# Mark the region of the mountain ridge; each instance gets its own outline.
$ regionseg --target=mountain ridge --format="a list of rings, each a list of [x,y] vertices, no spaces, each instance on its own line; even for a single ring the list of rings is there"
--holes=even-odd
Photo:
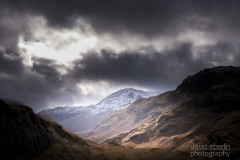
[[[139,101],[137,105],[133,104],[121,112],[115,113],[106,121],[93,130],[91,134],[87,139],[99,142],[107,143],[111,143],[138,148],[165,147],[180,150],[188,150],[190,145],[193,143],[200,144],[204,143],[229,144],[235,149],[240,148],[239,143],[240,128],[237,124],[240,120],[240,102],[239,98],[240,94],[240,83],[239,79],[240,75],[240,67],[232,67],[217,67],[203,70],[185,79],[174,91],[170,91],[162,94]],[[142,123],[139,125],[129,129],[128,131],[118,133],[114,132],[109,136],[108,131],[112,131],[113,128],[117,126],[118,130],[125,127],[127,123],[134,124],[135,119],[139,119]],[[121,116],[130,117],[130,119],[126,120],[116,119]],[[154,116],[150,113],[158,113]],[[100,136],[105,134],[108,136]],[[145,114],[142,114],[143,109]],[[162,108],[164,105],[165,109]]]
[[[239,73],[240,71],[240,67],[226,66],[219,66],[217,67],[209,68],[202,70],[197,73],[193,75],[189,76],[183,80],[181,84],[176,88],[176,90],[182,92],[182,93],[191,94],[197,93],[211,89],[213,87],[219,87],[219,85],[224,84],[225,86],[234,85],[239,86],[240,77]]]
[[[103,120],[107,118],[111,113],[117,110],[125,108],[130,104],[139,99],[145,98],[158,94],[157,92],[148,92],[131,88],[126,88],[117,91],[111,94],[95,105],[91,105],[88,107],[83,107],[79,106],[75,107],[59,107],[52,109],[42,111],[38,113],[38,115],[46,119],[51,121],[55,121],[62,125],[66,129],[77,133],[81,135],[83,137],[85,133],[82,131],[87,131],[92,129]],[[83,122],[79,125],[78,122]]]

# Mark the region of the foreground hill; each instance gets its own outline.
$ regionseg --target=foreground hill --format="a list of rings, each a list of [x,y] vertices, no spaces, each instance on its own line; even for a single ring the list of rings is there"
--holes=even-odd
[[[113,112],[117,110],[125,108],[135,101],[140,99],[147,98],[151,96],[156,95],[157,93],[138,90],[130,88],[126,88],[113,93],[108,96],[96,105],[92,105],[87,107],[58,107],[53,109],[49,109],[39,112],[38,115],[45,119],[56,122],[63,126],[66,129],[82,136],[83,136],[85,132],[92,129],[97,125],[103,121],[105,119]]]
[[[163,159],[181,159],[179,160],[191,159],[188,153],[185,152],[173,151],[166,149],[135,149],[123,147],[118,145],[104,144],[98,144],[84,140],[74,135],[63,130],[61,126],[55,123],[45,121],[33,113],[32,109],[24,105],[16,103],[11,103],[0,100],[0,133],[1,131],[0,140],[0,154],[2,160],[48,160],[123,160],[143,160],[150,159],[156,160]]]
[[[140,148],[155,147],[168,148],[182,150],[189,150],[191,143],[199,144],[207,142],[210,144],[223,144],[225,143],[231,145],[232,152],[233,151],[239,152],[240,146],[240,129],[239,125],[240,119],[240,67],[217,67],[210,69],[206,69],[186,78],[174,91],[167,92],[158,96],[140,100],[131,105],[127,108],[114,113],[113,115],[94,129],[88,137],[88,139],[100,142],[105,140],[105,142]],[[107,138],[112,136],[112,138]]]
[[[47,129],[45,121],[37,116],[35,116],[31,108],[27,107],[28,106],[21,105],[15,102],[11,102],[11,105],[5,103],[4,101],[0,100],[0,139],[0,148],[1,156],[5,156],[9,158],[18,156],[25,157],[26,155],[30,156],[32,155],[36,155],[43,151],[48,145],[52,143],[53,139],[51,132]]]

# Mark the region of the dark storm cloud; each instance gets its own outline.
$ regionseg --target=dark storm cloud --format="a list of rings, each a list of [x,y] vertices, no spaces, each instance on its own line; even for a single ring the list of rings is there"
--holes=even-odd
[[[22,64],[22,58],[19,56],[20,55],[12,51],[8,50],[4,52],[0,50],[0,63],[1,61],[0,66],[0,73],[3,74],[12,74],[19,75],[19,73],[21,73],[24,68],[24,66]]]
[[[206,61],[210,61],[211,62],[216,64],[214,65],[230,65],[239,66],[240,64],[240,44],[231,44],[227,42],[220,42],[215,45],[204,46],[201,52],[200,50],[198,54],[203,55],[199,57]]]
[[[26,38],[30,36],[31,36],[31,30],[29,25],[28,24],[28,16],[26,16],[26,14],[13,11],[10,11],[9,9],[1,7],[1,1],[0,4],[0,47],[7,49],[18,51],[17,46],[19,40],[19,36],[22,35],[26,36],[24,37]]]
[[[115,51],[108,50],[104,50],[100,53],[91,53],[87,54],[80,60],[74,62],[75,67],[72,72],[72,77],[81,80],[101,80],[112,81],[122,83],[137,84],[141,86],[148,86],[161,88],[162,87],[170,88],[180,82],[182,78],[192,72],[195,69],[192,67],[188,68],[189,66],[193,66],[198,65],[203,66],[202,61],[198,61],[198,63],[193,62],[192,57],[191,48],[191,44],[183,44],[172,50],[165,51],[164,53],[160,53],[152,49],[146,49],[144,54],[139,54],[139,51],[128,53],[130,52],[124,52],[116,55]]]
[[[104,0],[99,1],[93,0],[49,0],[45,1],[19,0],[12,0],[0,1],[0,3],[3,7],[20,12],[26,12],[28,13],[42,15],[46,17],[50,25],[61,27],[69,27],[73,25],[77,17],[81,17],[87,20],[94,28],[98,32],[110,32],[115,33],[128,32],[153,36],[157,34],[162,34],[173,35],[178,33],[186,28],[193,28],[203,30],[212,30],[210,31],[219,30],[226,31],[226,29],[230,28],[236,32],[240,26],[240,22],[239,18],[240,12],[239,5],[240,7],[240,1],[236,0],[183,0],[185,1],[177,0],[120,0],[122,1]]]
[[[147,87],[162,89],[169,89],[175,87],[187,76],[207,67],[212,67],[216,65],[239,65],[239,49],[229,44],[221,42],[215,45],[203,47],[201,52],[199,52],[197,58],[193,56],[193,46],[190,44],[180,44],[173,49],[162,51],[164,52],[158,52],[151,48],[149,49],[145,49],[144,53],[138,53],[141,51],[131,52],[124,52],[117,54],[110,50],[104,50],[100,53],[91,53],[87,54],[81,59],[74,62],[74,67],[71,72],[71,76],[79,80],[103,80],[117,82],[119,83],[136,84]],[[227,58],[232,55],[232,60]]]
[[[49,107],[53,107],[57,105],[66,103],[71,104],[72,102],[72,94],[76,94],[75,93],[74,87],[67,90],[64,89],[64,83],[68,83],[63,81],[59,84],[59,79],[56,80],[56,77],[60,77],[61,74],[54,69],[55,65],[50,66],[50,64],[54,64],[54,61],[48,63],[42,62],[41,65],[38,65],[39,61],[45,61],[42,59],[36,59],[34,63],[34,67],[32,68],[23,64],[23,58],[18,55],[20,54],[13,53],[10,51],[5,52],[0,50],[0,98],[7,98],[20,100],[26,104],[31,106],[35,111],[39,111],[45,108]]]
[[[53,107],[59,104],[71,104],[74,96],[77,92],[76,82],[87,81],[96,81],[103,80],[116,83],[138,85],[154,89],[165,90],[173,89],[187,76],[207,67],[212,67],[216,65],[239,65],[240,59],[239,53],[240,48],[227,43],[222,42],[215,45],[204,46],[198,53],[198,58],[194,57],[192,52],[194,48],[190,43],[178,44],[172,49],[159,52],[150,47],[134,51],[136,52],[124,52],[116,54],[113,50],[102,50],[101,53],[89,53],[84,55],[81,59],[74,61],[73,68],[69,69],[67,74],[62,75],[57,69],[63,67],[57,64],[55,61],[41,58],[33,58],[33,67],[23,65],[23,58],[17,53],[10,51],[0,52],[0,86],[1,90],[0,95],[1,98],[11,98],[20,100],[33,107],[35,111],[38,111],[48,107]]]
[[[57,106],[54,102],[71,104],[73,95],[77,92],[77,83],[83,81],[95,81],[104,80],[108,82],[114,82],[117,84],[135,84],[156,89],[165,89],[174,88],[187,76],[196,72],[201,69],[218,65],[239,65],[240,59],[239,39],[240,29],[240,0],[234,0],[122,0],[120,1],[108,0],[44,0],[40,1],[28,0],[0,0],[0,97],[18,99],[25,102],[33,107],[37,111],[49,107]],[[57,64],[55,61],[41,58],[32,58],[33,66],[29,66],[25,65],[23,56],[17,45],[19,41],[20,35],[25,41],[32,40],[32,35],[35,30],[38,23],[31,24],[30,19],[35,16],[43,16],[47,21],[49,26],[58,29],[76,27],[76,21],[82,18],[83,22],[91,25],[97,34],[107,33],[118,36],[118,34],[125,33],[130,36],[138,35],[142,35],[142,41],[147,41],[147,38],[156,36],[170,37],[174,38],[188,30],[204,31],[209,37],[214,36],[216,42],[224,40],[226,42],[220,42],[215,45],[205,45],[196,50],[191,41],[189,43],[175,44],[168,44],[171,48],[160,52],[152,48],[139,49],[117,53],[111,50],[103,50],[99,53],[95,52],[84,54],[82,59],[73,61],[73,68],[66,68]],[[60,73],[59,69],[67,70],[69,72],[65,74]],[[58,44],[56,48],[61,48],[62,44]]]
[[[62,76],[57,69],[58,68],[64,68],[64,66],[58,65],[57,65],[55,61],[43,58],[37,58],[35,57],[32,59],[33,61],[32,71],[36,72],[42,75],[49,81],[55,84],[55,85],[59,84],[59,86],[62,82],[63,77]]]

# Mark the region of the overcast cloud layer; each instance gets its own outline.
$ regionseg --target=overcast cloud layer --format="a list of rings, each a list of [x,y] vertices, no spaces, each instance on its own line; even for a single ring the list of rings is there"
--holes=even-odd
[[[240,2],[236,0],[187,0],[183,1],[179,0],[124,0],[120,1],[106,0],[99,1],[87,0],[50,0],[46,1],[20,0],[5,1],[0,0],[0,97],[17,99],[33,107],[36,111],[61,105],[88,104],[93,104],[114,90],[124,87],[134,87],[142,89],[164,91],[176,88],[179,83],[187,76],[205,68],[221,65],[239,65],[240,61],[239,45],[240,25]]]

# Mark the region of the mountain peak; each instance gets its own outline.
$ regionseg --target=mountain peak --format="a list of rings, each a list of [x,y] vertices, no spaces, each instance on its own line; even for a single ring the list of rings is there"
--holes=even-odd
[[[136,92],[141,93],[139,92],[144,93],[142,92],[146,93],[146,91],[136,89],[132,88],[124,88],[119,90],[115,92],[114,92],[108,96],[119,94],[126,94],[135,92],[136,94]]]
[[[101,108],[104,106],[104,108],[110,108],[110,107],[115,110],[115,109],[119,108],[117,109],[123,108],[127,106],[137,100],[143,98],[148,98],[148,97],[156,95],[157,93],[152,92],[148,92],[131,88],[125,88],[120,90],[119,90],[111,94],[97,104],[97,106]]]
[[[189,94],[203,92],[201,91],[206,91],[217,87],[230,86],[235,85],[239,86],[240,84],[240,67],[226,66],[220,66],[218,67],[212,67],[214,68],[205,69],[193,75],[189,76],[185,79],[183,81],[177,88],[178,91]]]
[[[142,91],[144,90],[140,90],[132,88],[125,88],[121,89],[115,92],[131,92],[132,91],[133,92]]]
[[[143,91],[131,88],[126,88],[115,92],[111,94],[96,105],[92,105],[85,107],[60,107],[53,109],[44,110],[44,111],[38,113],[38,114],[46,119],[58,122],[59,123],[69,130],[76,132],[92,129],[114,111],[124,108],[128,106],[132,103],[139,99],[146,98],[151,97],[149,96],[154,96],[159,93],[149,92]],[[82,122],[81,124],[77,124],[76,122]]]

